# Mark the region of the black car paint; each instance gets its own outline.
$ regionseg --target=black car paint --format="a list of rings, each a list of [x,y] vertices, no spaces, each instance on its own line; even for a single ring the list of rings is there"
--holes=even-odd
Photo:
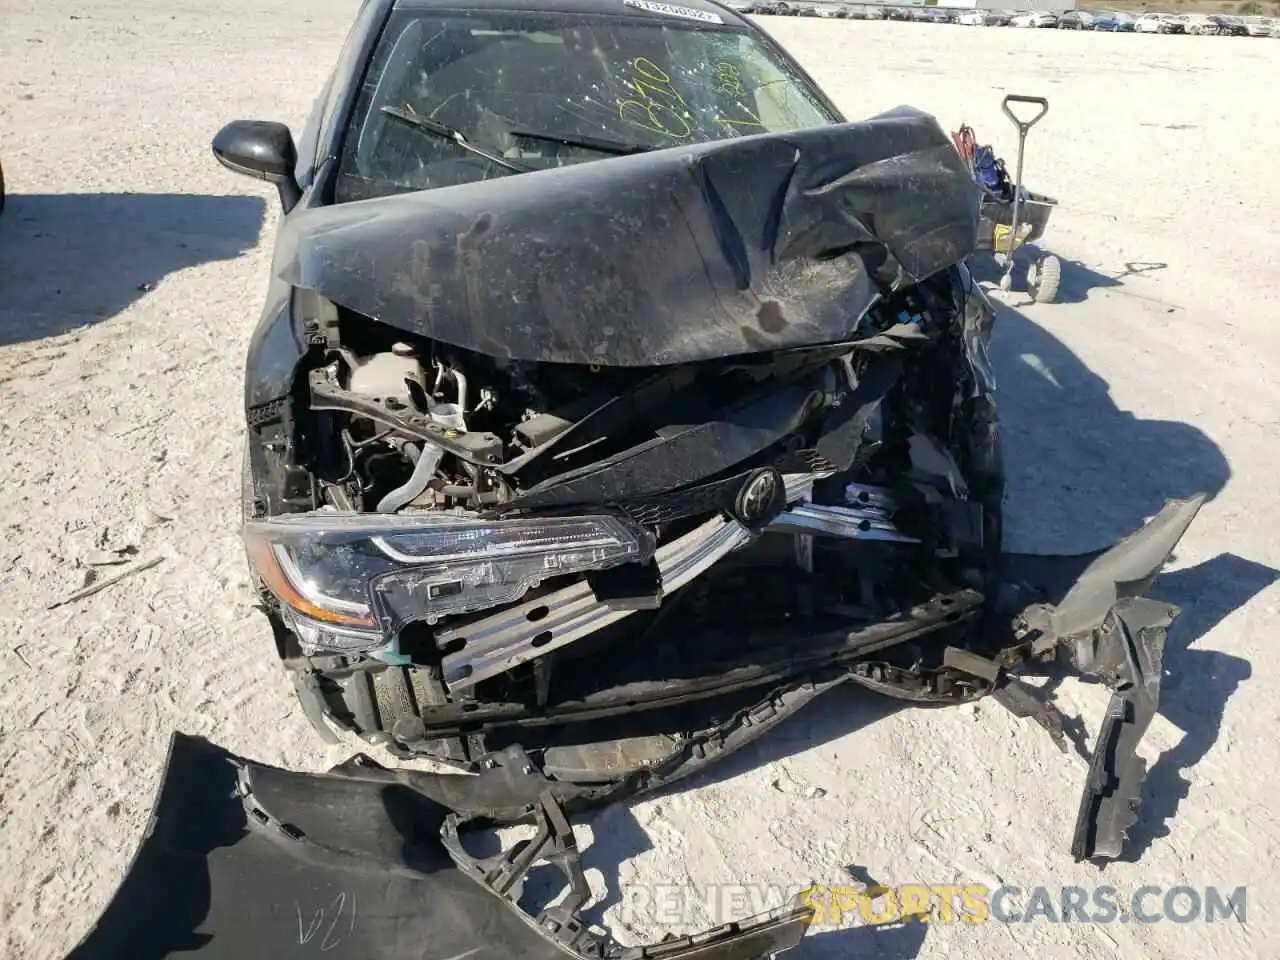
[[[379,41],[398,11],[504,10],[600,12],[599,0],[476,0],[460,7],[456,3],[427,0],[365,0],[333,71],[307,122],[296,164],[299,199],[280,220],[263,311],[249,343],[245,367],[244,404],[249,431],[248,466],[258,500],[267,513],[305,511],[320,505],[308,475],[290,461],[298,439],[293,413],[293,401],[304,396],[308,385],[298,375],[302,360],[317,339],[294,308],[299,292],[284,278],[295,258],[296,245],[310,217],[331,215],[341,147],[357,104],[357,95]],[[835,120],[843,120],[841,113],[800,64],[760,29],[727,8],[705,0],[688,0],[688,6],[717,14],[724,24],[715,28],[745,31],[775,55]],[[665,18],[619,3],[611,15],[662,24]]]
[[[297,159],[296,178],[302,192],[299,203],[282,218],[282,225],[289,223],[290,215],[326,203],[326,190],[331,190],[333,169],[366,67],[396,0],[365,0],[345,41],[342,52],[296,143]],[[261,315],[250,342],[246,358],[244,403],[251,420],[254,411],[289,399],[296,378],[297,366],[307,350],[305,339],[295,325],[290,308],[292,289],[279,278],[280,244],[274,250],[268,293]]]
[[[282,210],[286,214],[295,207],[302,194],[294,173],[297,161],[296,149],[290,131],[284,124],[272,121],[238,121],[223,128],[214,138],[212,148],[216,158],[227,168],[242,174],[274,183],[277,187]]]
[[[295,386],[297,367],[306,352],[306,339],[290,309],[292,288],[279,276],[292,258],[289,235],[291,222],[308,211],[330,205],[343,138],[355,107],[357,94],[374,50],[393,11],[400,9],[451,10],[454,4],[416,0],[365,0],[323,94],[317,99],[298,146],[297,177],[303,195],[295,208],[281,220],[281,238],[276,241],[267,300],[249,346],[245,370],[245,409],[251,422],[260,410],[288,401]],[[778,57],[837,120],[843,120],[843,114],[797,61],[763,31],[728,8],[702,0],[687,0],[687,6],[720,14],[726,26],[746,30]],[[479,0],[466,8],[566,11],[577,9],[600,10],[592,0]],[[663,22],[619,3],[619,15]]]
[[[947,134],[927,115],[903,108],[864,122],[680,146],[639,155],[312,210],[282,229],[282,247],[293,256],[276,267],[286,281],[395,328],[464,349],[518,360],[625,367],[675,364],[852,339],[850,324],[874,303],[883,289],[921,280],[967,256],[977,239],[976,190]]]
[[[295,455],[301,432],[293,415],[295,400],[303,411],[313,385],[296,373],[308,350],[323,351],[323,324],[304,307],[314,290],[346,306],[422,334],[420,305],[414,300],[390,313],[368,297],[381,295],[370,275],[413,274],[410,259],[434,232],[466,239],[492,208],[510,207],[533,230],[542,220],[565,219],[607,196],[614,207],[633,189],[632,220],[651,224],[661,215],[680,221],[694,245],[686,265],[666,254],[672,292],[659,320],[670,351],[645,342],[645,324],[620,302],[608,322],[630,324],[630,337],[613,337],[603,354],[593,348],[552,358],[604,365],[679,361],[681,356],[712,357],[854,339],[850,326],[882,290],[906,285],[965,259],[976,233],[976,191],[946,135],[929,116],[904,108],[866,122],[693,145],[465,186],[338,205],[328,203],[341,136],[353,105],[342,89],[364,81],[359,55],[369,59],[393,7],[371,0],[349,36],[340,64],[307,124],[315,138],[314,159],[309,159],[311,132],[296,162],[300,187],[313,167],[315,175],[279,228],[265,316],[252,337],[246,373],[247,442],[246,512],[271,514],[308,511],[320,505],[314,480]],[[566,327],[570,346],[592,333],[570,309],[560,318],[542,318],[526,346],[534,358],[545,359]],[[703,3],[735,29],[752,32],[805,85],[836,121],[841,115],[797,63],[759,31],[721,7]],[[490,327],[466,345],[510,352],[511,328]],[[678,324],[691,315],[709,318],[705,342],[679,335]],[[586,251],[572,229],[563,232],[566,270]],[[598,0],[528,5],[530,9],[599,9]],[[754,299],[754,305],[733,318],[719,300]],[[950,296],[982,312],[983,297],[953,288]],[[279,653],[288,665],[299,655],[286,636],[278,633]],[[562,503],[581,492],[562,482],[547,494]],[[603,251],[602,270],[630,252],[616,245]],[[810,306],[821,323],[799,322],[787,314]],[[725,423],[744,439],[763,435],[750,424]],[[319,707],[319,695],[297,676],[304,702]],[[681,457],[691,483],[706,465]],[[516,272],[518,245],[497,262]],[[667,199],[667,206],[643,202],[646,190]],[[552,195],[549,201],[531,189],[530,175]],[[893,337],[868,349],[901,349]],[[693,294],[705,287],[711,300],[701,305]]]
[[[727,211],[731,209],[758,220],[761,209],[772,209],[748,187],[741,204],[726,203],[716,187],[729,181],[706,176],[706,167],[728,159],[727,167],[760,157],[755,151],[781,145],[793,154],[802,172],[806,155],[824,175],[811,181],[792,171],[800,181],[797,193],[805,202],[786,203],[789,193],[773,206],[784,222],[789,210],[799,228],[789,238],[802,240],[800,253],[821,264],[828,255],[871,254],[859,282],[866,282],[872,274],[887,288],[927,276],[941,265],[957,264],[965,257],[964,244],[956,239],[965,231],[963,219],[955,216],[973,184],[963,176],[955,178],[949,164],[955,159],[948,143],[945,150],[934,150],[940,131],[924,115],[908,110],[894,112],[862,125],[835,124],[819,130],[746,138],[726,144],[702,144],[595,164],[584,164],[572,169],[548,171],[538,174],[540,184],[577,185],[608,183],[616,171],[624,172],[618,179],[643,183],[646,175],[656,174],[658,184],[669,185],[663,177],[671,174],[675,158],[692,158],[684,173],[705,188],[699,198],[687,194],[682,200],[684,209],[695,209],[702,202],[703,230],[713,225],[723,232],[708,246],[726,250],[734,245],[725,241],[736,233],[739,241],[746,231]],[[325,273],[340,275],[359,261],[362,245],[372,248],[362,255],[392,261],[404,257],[405,237],[412,237],[411,222],[443,224],[457,237],[463,237],[484,219],[480,209],[445,210],[429,195],[406,194],[384,201],[363,201],[359,207],[336,213],[319,209],[327,206],[326,191],[331,189],[335,160],[341,149],[340,130],[344,129],[353,103],[349,92],[363,74],[363,63],[354,52],[365,50],[365,60],[385,25],[390,3],[370,0],[352,33],[342,67],[346,88],[336,73],[314,115],[315,144],[313,160],[306,155],[309,148],[299,151],[297,162],[299,187],[305,184],[308,168],[315,170],[295,210],[286,215],[273,264],[272,289],[260,328],[255,332],[246,379],[247,418],[251,429],[261,430],[260,442],[250,444],[253,475],[272,478],[265,486],[276,500],[266,505],[268,513],[314,507],[314,491],[308,491],[306,473],[290,463],[289,405],[294,394],[307,386],[298,383],[297,366],[312,344],[322,345],[324,331],[296,329],[299,317],[291,307],[300,290],[332,294],[338,301],[386,314],[376,303],[361,303],[360,281],[349,288],[326,287]],[[909,222],[899,237],[905,244],[892,244],[862,223],[863,236],[851,231],[859,217],[848,217],[850,206],[839,201],[844,190],[858,197],[859,176],[869,169],[882,175],[871,183],[881,188],[880,205],[873,204],[876,223],[891,224],[884,232],[892,235],[894,219],[912,209],[920,219]],[[624,336],[619,347],[610,342],[602,357],[592,348],[586,355],[570,353],[553,359],[623,366],[636,361],[640,354],[635,340],[628,344]],[[324,226],[318,232],[325,243],[333,243],[310,263],[296,254],[307,238],[306,217]],[[930,175],[938,175],[938,183],[953,181],[955,189],[936,189],[940,210],[917,204],[913,190],[930,183]],[[420,320],[417,310],[403,308],[387,312],[387,320],[433,338],[440,335],[436,328],[414,328]],[[912,246],[915,238],[933,237],[938,231],[949,239],[929,256],[903,257],[901,251]],[[1092,791],[1103,799],[1091,801],[1098,805],[1125,803],[1128,799],[1107,794],[1100,785],[1111,769],[1102,763]],[[726,355],[735,349],[722,343],[683,358]],[[553,340],[539,348],[531,347],[533,360],[546,360],[546,349],[562,349]],[[485,184],[487,191],[503,184],[528,184],[527,175]],[[884,683],[883,676],[849,677],[873,688]],[[1124,829],[1118,816],[1109,828],[1108,847]],[[539,210],[537,198],[523,200],[526,215],[536,216]],[[737,281],[749,289],[755,273],[749,269],[738,273]],[[768,231],[760,231],[758,238],[769,237],[778,249],[778,222]],[[473,347],[499,348],[503,345],[490,335],[485,342],[471,341]],[[466,187],[447,188],[451,199],[471,197]],[[811,328],[790,345],[813,344],[815,335]],[[564,0],[569,6],[597,8],[593,0]],[[957,294],[957,303],[978,301],[979,293]],[[774,715],[787,712],[774,705],[774,693],[764,702]],[[780,184],[774,182],[762,195],[778,197]],[[713,7],[727,22],[736,20],[726,8]],[[780,345],[751,343],[747,349],[766,350]],[[742,258],[725,257],[730,267],[742,267]],[[922,698],[945,695],[941,691],[922,690]],[[402,249],[395,250],[389,238],[399,234]],[[773,46],[775,54],[790,64],[794,63],[784,52]],[[658,355],[670,362],[679,362],[681,354]],[[794,72],[812,86],[812,82],[796,64]],[[617,702],[604,705],[610,713],[622,709]],[[322,695],[313,691],[310,702],[316,707]],[[372,686],[360,695],[371,703]],[[437,713],[436,720],[447,719],[447,709]],[[1093,840],[1082,845],[1087,857]],[[460,216],[460,221],[450,226],[448,218]],[[888,147],[896,144],[901,152],[894,154]],[[874,189],[860,196],[875,198]],[[554,333],[553,329],[543,325],[542,333]],[[994,676],[998,676],[1001,668],[993,663]],[[982,416],[972,418],[981,429]],[[493,7],[501,0],[483,0]],[[792,179],[785,177],[785,185],[789,191]],[[1152,613],[1148,618],[1157,623],[1160,618]],[[1052,642],[1065,641],[1068,637],[1054,637]],[[830,199],[828,206],[813,200]],[[403,219],[397,219],[396,209],[403,211]],[[372,289],[366,278],[362,286]],[[890,350],[902,345],[889,343]],[[687,276],[680,282],[688,287]],[[965,272],[956,267],[956,276]],[[977,212],[970,205],[970,216]],[[724,275],[734,276],[731,268]],[[521,205],[509,196],[517,208]],[[1105,609],[1097,617],[1108,615]]]
[[[584,923],[578,913],[589,896],[581,859],[565,811],[545,789],[546,781],[510,755],[477,778],[394,772],[361,754],[322,774],[297,773],[240,758],[196,736],[174,735],[148,829],[128,872],[96,924],[66,960],[111,960],[196,955],[209,960],[301,960],[319,955],[336,960],[462,960],[739,960],[768,957],[799,944],[814,911],[798,899],[769,912],[701,933],[634,948],[622,948]],[[499,861],[476,859],[464,846],[474,825],[512,813],[514,796],[538,829],[531,841],[507,850]],[[563,901],[525,910],[522,883],[534,870],[534,855],[560,868],[568,892]]]

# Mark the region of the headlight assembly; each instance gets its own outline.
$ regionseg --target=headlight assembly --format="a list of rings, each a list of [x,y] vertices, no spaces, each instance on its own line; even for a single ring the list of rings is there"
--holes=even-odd
[[[305,651],[368,652],[387,646],[404,624],[420,620],[433,624],[444,618],[514,602],[546,578],[609,568],[633,561],[646,561],[653,555],[653,537],[641,527],[608,515],[485,522],[466,515],[393,515],[320,512],[246,521],[243,535],[251,564],[285,611]]]

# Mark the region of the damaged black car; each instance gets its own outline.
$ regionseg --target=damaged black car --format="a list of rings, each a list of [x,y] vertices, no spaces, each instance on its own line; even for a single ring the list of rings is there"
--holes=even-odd
[[[831,673],[916,697],[959,696],[972,680],[927,660],[938,635],[965,649],[999,561],[1001,468],[986,343],[993,312],[962,264],[975,242],[975,189],[950,142],[930,116],[904,108],[862,123],[847,124],[802,70],[759,31],[714,5],[668,10],[621,2],[580,9],[395,6],[371,43],[367,69],[339,77],[318,113],[315,158],[294,160],[287,130],[234,122],[214,142],[220,160],[242,170],[275,155],[285,208],[267,308],[250,350],[247,374],[246,546],[284,661],[315,724],[470,767],[511,743],[538,744],[536,762],[560,779],[651,778],[716,747],[748,718],[787,713],[817,676]]]
[[[305,846],[347,850],[399,877],[432,856],[469,875],[457,883],[430,866],[431,881],[509,893],[537,856],[576,865],[566,815],[676,781],[760,735],[831,687],[849,682],[914,703],[960,703],[989,694],[1058,733],[1051,711],[1014,677],[1021,666],[1057,657],[1114,688],[1072,842],[1077,860],[1118,856],[1144,769],[1134,749],[1157,706],[1163,633],[1177,610],[1141,597],[1203,502],[1178,500],[1090,566],[1056,605],[1018,594],[1001,555],[1003,468],[988,343],[996,312],[965,266],[978,238],[978,190],[946,132],[930,115],[908,107],[849,123],[796,62],[754,25],[710,0],[367,1],[303,135],[269,122],[231,122],[212,143],[221,164],[276,184],[283,208],[266,305],[248,351],[243,541],[280,657],[315,728],[450,763],[470,777],[387,772],[366,759],[319,777],[270,770],[191,741],[178,741],[150,838],[152,880],[177,870],[178,848],[217,871],[342,870]],[[166,841],[164,803],[226,769],[231,840]],[[789,946],[804,931],[801,908],[649,952],[753,957]],[[540,841],[500,864],[475,864],[449,838],[473,819],[538,822]],[[581,956],[629,955],[585,935],[570,908],[526,920],[557,949]],[[412,820],[448,850],[386,847]],[[355,799],[367,822],[335,815],[328,794]],[[251,912],[252,887],[224,891],[223,908]],[[407,956],[374,937],[359,956]],[[275,839],[227,852],[257,830]],[[392,804],[388,783],[416,798]]]

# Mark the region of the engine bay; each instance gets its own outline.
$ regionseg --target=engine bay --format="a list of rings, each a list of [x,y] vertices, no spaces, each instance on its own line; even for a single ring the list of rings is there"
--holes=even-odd
[[[890,356],[910,349],[927,366],[925,346],[961,336],[954,279],[944,274],[936,283],[910,288],[871,310],[842,343],[662,367],[617,367],[506,360],[420,338],[335,308],[315,353],[323,359],[308,371],[310,409],[316,413],[312,448],[324,501],[341,510],[384,512],[460,509],[498,517],[603,503],[644,519],[680,513],[698,515],[697,504],[652,504],[652,499],[711,485],[759,465],[847,471],[867,440],[860,462],[905,452],[912,422],[936,397],[902,389],[901,408],[882,413],[878,401],[860,418],[840,410],[870,378],[891,383],[878,369],[894,364]],[[915,378],[921,386],[936,371],[949,378],[942,391],[950,395],[957,370],[930,370]],[[904,464],[883,463],[881,474]]]

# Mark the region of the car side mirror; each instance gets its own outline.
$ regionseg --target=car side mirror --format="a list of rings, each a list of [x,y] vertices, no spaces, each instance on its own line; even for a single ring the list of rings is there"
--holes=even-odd
[[[285,124],[267,121],[236,120],[225,125],[213,138],[212,147],[215,158],[226,168],[238,173],[275,184],[285,213],[293,209],[301,198],[301,189],[295,177],[296,151],[290,130]]]

